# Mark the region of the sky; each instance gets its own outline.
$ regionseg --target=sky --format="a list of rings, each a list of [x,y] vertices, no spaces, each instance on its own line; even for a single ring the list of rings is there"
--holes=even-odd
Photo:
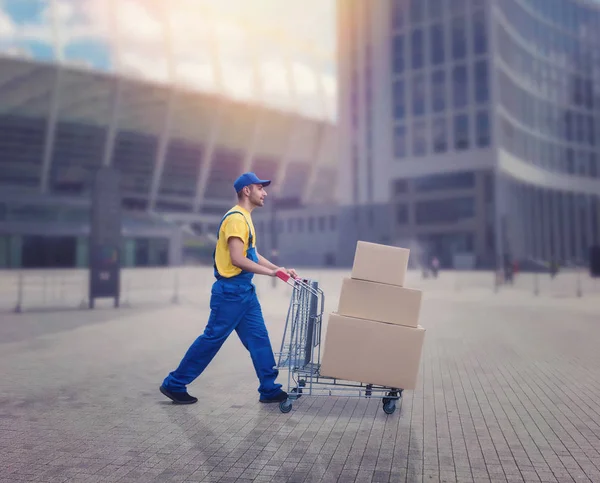
[[[0,55],[22,56],[45,61],[58,61],[83,68],[114,72],[160,82],[173,80],[182,86],[203,91],[224,92],[231,97],[256,101],[320,118],[335,118],[336,97],[335,58],[335,0],[167,0],[33,0],[0,0]]]

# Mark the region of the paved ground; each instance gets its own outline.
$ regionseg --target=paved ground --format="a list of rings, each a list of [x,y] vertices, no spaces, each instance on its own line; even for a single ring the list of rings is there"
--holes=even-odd
[[[186,291],[179,305],[133,306],[129,308],[0,315],[0,482],[67,482],[332,481],[349,482],[486,481],[600,482],[600,352],[600,297],[562,298],[532,294],[514,287],[495,294],[486,286],[463,282],[446,273],[439,280],[423,281],[412,275],[408,283],[426,290],[421,321],[427,332],[418,390],[405,392],[401,411],[386,417],[378,400],[339,398],[301,398],[288,415],[257,402],[257,383],[249,357],[236,337],[230,338],[204,375],[189,388],[201,401],[190,407],[173,406],[157,390],[162,379],[205,326],[210,276],[207,272],[204,284],[194,292]],[[279,346],[290,290],[283,284],[272,290],[269,279],[260,279],[259,290],[274,347]],[[326,311],[335,310],[342,272],[316,273],[327,295]]]

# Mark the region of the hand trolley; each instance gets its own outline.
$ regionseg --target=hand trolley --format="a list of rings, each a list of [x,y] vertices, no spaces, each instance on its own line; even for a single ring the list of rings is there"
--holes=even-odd
[[[381,398],[384,412],[390,414],[395,413],[397,402],[401,400],[403,389],[346,381],[341,382],[337,379],[320,375],[322,318],[324,311],[324,293],[318,286],[318,282],[307,279],[295,279],[282,271],[276,275],[293,288],[291,300],[288,310],[280,351],[276,356],[278,369],[288,369],[288,399],[280,403],[280,412],[287,413],[291,411],[293,402],[303,396],[335,396]]]

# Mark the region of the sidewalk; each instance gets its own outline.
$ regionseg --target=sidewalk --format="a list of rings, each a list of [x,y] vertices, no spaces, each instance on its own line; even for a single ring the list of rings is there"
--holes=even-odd
[[[542,299],[505,292],[459,290],[442,279],[421,284],[427,289],[420,322],[427,330],[419,388],[405,393],[400,411],[386,417],[378,400],[304,397],[295,403],[291,413],[282,415],[277,405],[258,404],[257,382],[250,358],[234,334],[206,371],[189,389],[200,401],[191,407],[174,406],[157,391],[164,376],[175,367],[190,343],[202,332],[208,313],[208,287],[176,305],[145,309],[132,308],[44,313],[2,314],[0,332],[0,482],[130,482],[337,481],[344,482],[516,481],[537,482],[600,481],[600,327],[596,299]],[[282,285],[273,290],[268,279],[258,287],[274,348],[278,350],[287,308],[289,287]],[[326,311],[335,310],[341,279],[339,272],[319,273],[326,296]]]

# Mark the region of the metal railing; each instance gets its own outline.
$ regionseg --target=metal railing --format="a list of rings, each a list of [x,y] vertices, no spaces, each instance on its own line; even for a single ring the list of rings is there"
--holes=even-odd
[[[512,293],[536,297],[571,298],[600,296],[600,279],[591,278],[588,271],[582,267],[561,269],[555,277],[547,273],[518,272],[511,282],[496,279],[496,274],[490,271],[462,271],[442,270],[437,278],[423,279],[419,270],[410,270],[406,278],[405,286],[426,291],[441,291],[449,293],[463,292],[472,294],[499,293]],[[88,269],[63,270],[0,270],[0,312],[14,312],[88,309]],[[212,267],[202,266],[185,266],[181,267],[142,268],[126,268],[121,271],[121,287],[120,306],[125,307],[141,307],[182,303],[207,304],[214,278]],[[305,271],[301,270],[302,275],[317,280],[328,292],[335,293],[340,289],[342,278],[350,276],[349,270],[335,269],[314,269]],[[285,300],[288,295],[282,284],[273,285],[269,277],[255,276],[255,282],[258,291],[270,296],[281,295],[281,300]],[[112,307],[113,299],[97,299],[96,307]]]

